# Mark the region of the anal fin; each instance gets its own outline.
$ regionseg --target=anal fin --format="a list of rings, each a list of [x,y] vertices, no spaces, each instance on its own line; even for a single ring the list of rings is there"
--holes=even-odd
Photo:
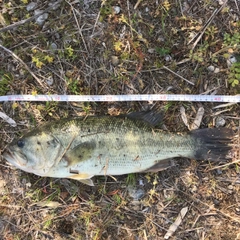
[[[94,186],[94,184],[92,180],[93,179],[81,179],[77,180],[80,181],[80,182],[89,186]]]
[[[92,175],[87,174],[83,173],[79,173],[81,174],[76,174],[68,176],[67,178],[74,179],[79,181],[85,184],[90,186],[94,186],[94,184],[91,178],[92,177],[94,176]]]

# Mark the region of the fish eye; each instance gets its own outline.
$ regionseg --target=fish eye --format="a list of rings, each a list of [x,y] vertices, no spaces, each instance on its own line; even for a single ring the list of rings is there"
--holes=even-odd
[[[23,139],[19,139],[21,140],[18,140],[17,144],[19,148],[23,148],[25,144],[25,141]]]

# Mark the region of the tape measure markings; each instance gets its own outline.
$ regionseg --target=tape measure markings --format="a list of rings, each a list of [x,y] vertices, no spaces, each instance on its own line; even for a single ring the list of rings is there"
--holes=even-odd
[[[110,102],[121,101],[119,102],[126,101],[177,101],[200,102],[231,102],[236,103],[240,102],[240,95],[234,95],[236,96],[228,95],[199,95],[177,94],[135,94],[131,95],[12,95],[0,96],[0,102],[7,101],[39,101],[46,102],[44,101],[67,102]]]

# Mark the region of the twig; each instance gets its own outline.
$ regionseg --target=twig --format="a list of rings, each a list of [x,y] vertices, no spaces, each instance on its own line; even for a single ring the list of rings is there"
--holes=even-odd
[[[196,85],[194,83],[190,81],[176,73],[172,71],[172,70],[165,66],[161,67],[167,70],[175,75],[179,77],[185,81],[192,85]]]
[[[0,48],[1,48],[8,53],[13,57],[19,61],[25,68],[33,77],[39,84],[41,87],[45,87],[44,86],[41,81],[31,70],[24,61],[20,58],[14,53],[10,50],[6,48],[0,44]]]
[[[47,12],[51,10],[58,4],[62,2],[62,0],[58,0],[58,1],[54,3],[54,4],[50,6],[46,9],[42,11],[42,12],[35,15],[27,19],[22,20],[20,21],[7,26],[0,29],[0,32],[4,32],[12,29],[15,28],[19,27],[19,26],[31,21],[42,15]]]

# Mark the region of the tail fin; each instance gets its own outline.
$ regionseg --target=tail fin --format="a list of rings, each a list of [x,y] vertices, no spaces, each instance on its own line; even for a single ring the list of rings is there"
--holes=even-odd
[[[234,134],[234,131],[230,129],[226,128],[207,128],[205,129],[201,129],[195,130],[190,132],[190,134],[195,140],[197,144],[197,147],[195,155],[195,159],[200,160],[221,161],[225,161],[230,158],[231,153]]]

